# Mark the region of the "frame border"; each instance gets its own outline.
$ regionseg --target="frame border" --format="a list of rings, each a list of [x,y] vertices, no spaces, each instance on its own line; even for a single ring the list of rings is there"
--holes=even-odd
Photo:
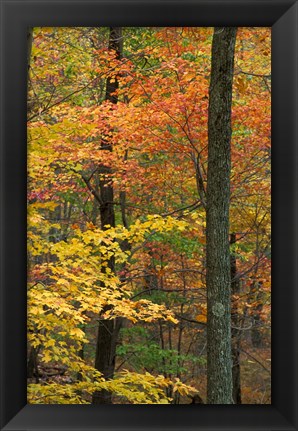
[[[91,430],[116,431],[135,430],[239,430],[252,431],[268,430],[298,431],[297,410],[298,401],[297,358],[297,196],[297,49],[298,9],[297,0],[184,0],[40,0],[1,0],[1,125],[1,262],[1,363],[0,367],[1,401],[0,408],[1,430]],[[273,87],[272,92],[272,170],[273,200],[272,204],[273,250],[273,291],[272,295],[273,319],[272,329],[273,335],[272,353],[273,363],[273,405],[215,406],[207,405],[193,406],[189,405],[173,406],[141,405],[137,406],[119,405],[108,406],[52,405],[26,405],[26,374],[26,233],[26,31],[29,26],[53,26],[105,26],[109,25],[128,26],[272,26]]]

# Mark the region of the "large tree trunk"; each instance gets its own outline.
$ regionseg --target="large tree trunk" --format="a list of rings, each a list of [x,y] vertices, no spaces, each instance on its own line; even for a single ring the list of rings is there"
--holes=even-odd
[[[96,348],[95,368],[102,373],[105,378],[109,379],[113,378],[115,367],[116,344],[121,324],[121,319],[109,320],[100,318],[99,323]],[[99,180],[100,200],[100,215],[101,227],[104,231],[106,225],[115,226],[115,217],[113,201],[114,197],[113,186],[109,178],[111,172],[111,168],[106,166],[101,166],[99,170],[100,182]],[[122,55],[122,27],[110,27],[109,44],[109,50],[116,50],[116,58],[120,59]],[[115,104],[119,101],[116,93],[118,88],[118,82],[117,77],[107,79],[105,100]],[[93,395],[92,404],[112,404],[111,393],[105,390],[101,391],[96,391]],[[102,146],[105,150],[112,151],[112,142],[102,141]],[[108,263],[108,267],[115,272],[115,262],[112,256]]]
[[[206,222],[207,296],[208,315],[207,336],[207,396],[209,404],[233,404],[232,389],[231,325],[231,313],[230,309],[231,289],[229,238],[230,169],[231,112],[234,51],[237,28],[215,28],[212,46],[211,79],[209,91],[208,136],[208,163],[207,186]]]
[[[238,307],[238,303],[237,296],[240,292],[240,280],[237,274],[237,262],[235,253],[232,250],[231,255],[231,282],[232,300],[233,298],[232,306],[231,319],[232,327],[231,331],[232,341],[232,365],[233,387],[233,398],[234,404],[241,404],[241,386],[240,361],[241,339],[241,331],[240,327],[241,325]],[[232,247],[236,242],[236,234],[232,233],[230,237],[230,243]]]

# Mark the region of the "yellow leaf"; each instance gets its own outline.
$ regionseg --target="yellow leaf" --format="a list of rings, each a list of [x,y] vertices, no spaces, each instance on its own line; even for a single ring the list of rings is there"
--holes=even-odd
[[[200,314],[196,316],[195,320],[202,323],[206,323],[207,321],[207,316],[203,314]]]
[[[46,363],[51,361],[51,359],[52,359],[49,351],[44,351],[43,356],[43,362],[47,362]]]

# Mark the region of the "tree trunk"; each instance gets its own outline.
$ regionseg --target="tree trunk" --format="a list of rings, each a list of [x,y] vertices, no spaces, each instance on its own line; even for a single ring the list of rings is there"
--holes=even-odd
[[[102,373],[105,378],[109,379],[113,378],[115,367],[116,344],[121,325],[121,319],[109,320],[99,318],[99,323],[96,348],[95,368]],[[113,201],[114,197],[113,186],[109,177],[111,173],[111,168],[102,165],[99,170],[100,182],[99,180],[100,200],[100,215],[101,227],[104,231],[106,225],[115,226],[115,217]],[[109,44],[108,50],[116,50],[116,58],[120,59],[122,55],[122,27],[110,27]],[[115,104],[119,101],[116,93],[118,88],[118,82],[117,77],[107,79],[105,100]],[[112,404],[111,393],[105,390],[94,392],[92,399],[92,404]],[[105,150],[112,151],[112,142],[102,141],[102,146]],[[112,256],[108,262],[108,266],[114,273],[115,269],[115,262]]]
[[[27,68],[28,72],[30,68],[31,55],[33,39],[33,28],[31,27],[30,26],[27,30]]]
[[[36,384],[37,383],[39,383],[38,361],[38,351],[40,350],[33,347],[31,347],[29,353],[27,363],[27,378],[31,378],[35,377]]]
[[[232,325],[231,333],[232,341],[232,366],[233,388],[233,398],[234,404],[241,404],[241,395],[240,362],[241,340],[241,330],[239,329],[241,324],[239,316],[238,305],[238,300],[232,297],[239,295],[240,291],[240,280],[237,276],[237,266],[236,255],[232,250],[230,260],[231,258],[231,283],[232,299],[234,299],[232,303],[231,321]],[[231,246],[236,243],[236,234],[232,232],[230,239],[230,244]]]
[[[231,326],[230,294],[231,289],[229,238],[230,173],[231,169],[230,155],[232,84],[233,77],[234,51],[237,28],[215,28],[212,46],[211,79],[209,91],[208,134],[208,164],[207,187],[206,224],[207,303],[208,309],[207,342],[207,396],[209,404],[233,404],[232,389]]]
[[[253,325],[251,331],[251,340],[253,348],[259,348],[263,347],[263,337],[261,331],[261,319],[260,315],[262,311],[263,307],[263,300],[264,302],[262,287],[262,281],[255,280],[251,283],[250,290],[250,302],[255,303],[251,310],[251,314],[253,322]]]

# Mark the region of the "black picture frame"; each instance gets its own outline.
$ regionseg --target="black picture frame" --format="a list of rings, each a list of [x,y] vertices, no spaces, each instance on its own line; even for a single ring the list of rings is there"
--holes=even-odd
[[[110,430],[234,430],[297,430],[298,383],[297,376],[297,177],[297,2],[292,0],[150,0],[111,0],[107,1],[83,0],[1,0],[1,141],[1,390],[1,430]],[[272,173],[273,201],[272,205],[273,285],[272,293],[273,311],[272,368],[273,398],[272,405],[242,405],[238,406],[210,405],[149,406],[111,405],[103,406],[63,405],[26,405],[26,38],[27,26],[110,26],[272,26]]]

